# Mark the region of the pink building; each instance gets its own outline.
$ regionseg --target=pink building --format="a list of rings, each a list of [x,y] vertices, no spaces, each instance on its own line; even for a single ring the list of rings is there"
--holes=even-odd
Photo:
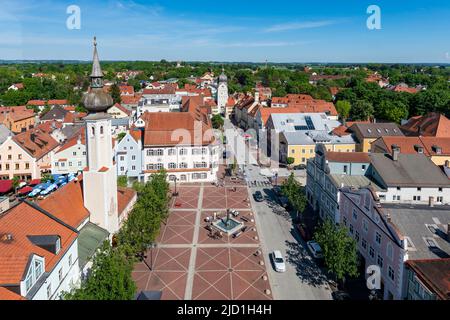
[[[384,299],[403,299],[407,297],[406,290],[407,280],[405,266],[406,261],[425,259],[439,259],[449,257],[450,253],[450,244],[447,239],[449,238],[450,206],[429,206],[421,204],[381,204],[376,194],[369,188],[354,189],[346,187],[341,189],[340,209],[341,223],[347,227],[350,235],[356,240],[361,260],[366,270],[371,265],[379,265],[381,273],[381,290]]]

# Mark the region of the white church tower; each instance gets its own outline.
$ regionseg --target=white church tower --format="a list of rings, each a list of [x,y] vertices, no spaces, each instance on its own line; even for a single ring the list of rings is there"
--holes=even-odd
[[[117,195],[117,177],[115,165],[113,162],[112,148],[111,117],[105,111],[113,105],[112,97],[103,91],[103,75],[98,56],[96,38],[94,38],[94,50],[92,72],[90,76],[91,84],[90,91],[83,98],[83,103],[90,114],[85,118],[86,124],[87,171],[84,172],[83,177],[84,206],[90,211],[90,221],[109,231],[111,235],[119,230],[119,225]]]
[[[218,82],[217,97],[217,101],[218,109],[220,113],[225,113],[225,109],[228,99],[228,90],[227,77],[224,72],[222,68],[222,73],[219,77]]]

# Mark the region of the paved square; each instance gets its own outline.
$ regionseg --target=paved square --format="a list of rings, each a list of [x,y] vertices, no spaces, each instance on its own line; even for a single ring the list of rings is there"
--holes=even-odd
[[[246,186],[226,180],[224,187],[217,187],[211,184],[184,185],[176,187],[180,195],[171,200],[169,218],[161,226],[161,230],[157,240],[157,248],[148,251],[145,261],[135,265],[133,276],[139,290],[154,291],[162,291],[162,300],[262,300],[273,299],[260,247],[259,237],[250,203]],[[234,237],[223,234],[221,238],[212,238],[207,228],[206,217],[213,217],[214,213],[224,218],[228,208],[240,211],[236,218],[245,227],[245,231]]]

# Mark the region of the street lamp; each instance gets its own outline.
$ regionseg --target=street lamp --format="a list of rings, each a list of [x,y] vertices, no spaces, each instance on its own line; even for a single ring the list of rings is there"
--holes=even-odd
[[[147,261],[145,259],[143,260],[144,264],[148,267],[150,271],[153,271],[153,248],[156,248],[157,246],[157,244],[155,243],[151,243],[147,248],[150,252],[150,265],[148,265]]]
[[[177,187],[177,183],[178,179],[176,176],[174,180],[175,184],[175,190],[173,194],[172,195],[176,197],[177,195],[178,197]]]

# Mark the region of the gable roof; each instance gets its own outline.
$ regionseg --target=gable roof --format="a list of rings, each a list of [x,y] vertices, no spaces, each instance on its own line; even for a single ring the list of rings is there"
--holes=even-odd
[[[407,261],[406,263],[415,273],[420,280],[432,291],[437,294],[438,297],[443,300],[450,300],[450,258],[445,259],[433,259],[411,260]]]
[[[352,125],[349,129],[353,132],[357,133],[364,138],[377,138],[383,136],[402,136],[404,135],[396,123],[359,123],[359,122]]]
[[[89,211],[84,206],[83,191],[82,176],[80,175],[77,180],[72,181],[60,189],[54,192],[44,199],[36,202],[37,205],[74,228],[78,228],[82,222],[86,220],[89,216]]]
[[[22,202],[17,205],[0,216],[0,238],[8,234],[12,235],[12,241],[4,241],[0,240],[0,285],[11,285],[20,283],[24,278],[27,265],[33,254],[45,258],[45,271],[49,273],[73,243],[77,237],[77,232],[69,227],[59,222],[51,216],[37,209],[27,202]],[[27,237],[31,235],[58,235],[61,240],[61,250],[55,254],[36,245]]]
[[[59,153],[79,144],[78,143],[79,138],[82,145],[86,145],[86,131],[81,127],[78,132],[78,134],[72,136],[72,137],[68,139],[66,143],[65,142],[57,152],[58,153]]]
[[[122,214],[125,209],[136,195],[136,192],[132,189],[130,188],[118,187],[118,191],[117,195],[118,195],[117,199],[118,203],[118,212],[119,216]]]
[[[369,153],[359,152],[335,152],[327,151],[326,154],[326,159],[331,162],[339,162],[358,163],[370,163]]]
[[[36,159],[40,159],[58,146],[58,142],[47,132],[45,132],[38,127],[26,131],[17,135],[12,138],[14,142],[18,145],[34,158]]]
[[[46,114],[41,117],[41,120],[45,121],[56,120],[60,120],[60,121],[64,120],[65,116],[69,112],[59,105],[56,105],[50,109]]]
[[[443,114],[431,112],[426,115],[414,117],[410,118],[407,123],[400,127],[406,136],[425,136],[446,137],[450,137],[450,120]]]
[[[399,153],[397,162],[393,160],[390,155],[381,153],[372,153],[368,155],[371,159],[371,163],[387,186],[400,187],[450,187],[450,181],[438,166],[437,166],[428,158],[423,154],[405,154]]]

